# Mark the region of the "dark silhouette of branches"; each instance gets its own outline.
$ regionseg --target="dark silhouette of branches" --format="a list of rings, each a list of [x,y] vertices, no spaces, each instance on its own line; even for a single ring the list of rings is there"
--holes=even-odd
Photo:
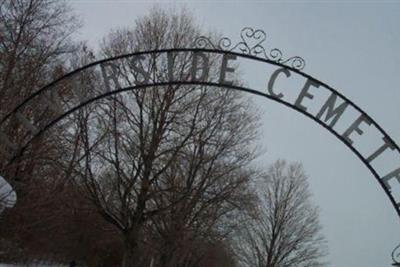
[[[309,187],[302,166],[298,164],[286,164],[285,161],[279,160],[271,166],[256,184],[259,201],[254,215],[245,219],[235,242],[237,246],[236,251],[242,266],[272,267],[291,266],[325,266],[321,259],[326,253],[326,244],[322,235],[318,215],[318,209],[311,203]]]
[[[140,251],[142,245],[152,243],[153,251],[159,251],[160,255],[153,255],[155,263],[160,266],[176,266],[184,262],[197,249],[195,244],[215,243],[223,238],[225,232],[229,229],[228,225],[221,227],[221,218],[244,205],[240,196],[246,192],[247,182],[253,172],[248,165],[255,156],[251,144],[255,137],[256,117],[251,111],[248,101],[237,92],[201,86],[171,86],[153,87],[142,90],[134,90],[104,99],[79,111],[73,119],[77,122],[70,139],[73,170],[71,176],[96,207],[104,219],[116,227],[120,232],[125,243],[123,266],[140,266],[142,259]],[[189,47],[199,31],[187,13],[170,13],[155,8],[149,15],[137,20],[133,30],[114,31],[104,42],[102,51],[107,57],[138,50],[165,47]],[[144,60],[143,65],[151,80],[158,81],[166,78],[167,59],[157,55],[157,64]],[[191,67],[192,54],[177,54],[173,56],[175,77],[185,78]],[[119,77],[129,83],[129,77],[135,77],[134,70],[129,64],[122,63]]]

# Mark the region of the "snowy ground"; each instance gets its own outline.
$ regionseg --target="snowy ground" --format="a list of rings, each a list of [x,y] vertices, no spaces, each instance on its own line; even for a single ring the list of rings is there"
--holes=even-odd
[[[68,267],[64,265],[60,265],[54,264],[55,265],[45,264],[39,264],[41,263],[33,264],[20,265],[8,264],[1,264],[0,262],[0,267]]]

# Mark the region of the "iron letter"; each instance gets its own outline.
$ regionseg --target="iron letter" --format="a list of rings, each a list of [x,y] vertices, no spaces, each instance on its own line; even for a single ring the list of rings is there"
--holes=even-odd
[[[46,105],[46,108],[48,108],[58,115],[60,115],[64,113],[64,111],[61,104],[61,100],[58,94],[55,90],[50,90],[45,93],[43,97],[44,104]]]
[[[285,74],[287,76],[285,77],[290,77],[291,75],[290,71],[288,69],[284,68],[279,68],[281,69],[278,69],[272,74],[270,79],[268,83],[268,91],[270,95],[274,97],[279,99],[285,96],[281,93],[278,94],[274,92],[273,88],[275,83],[276,79],[281,72]]]
[[[348,143],[353,144],[353,140],[351,140],[350,135],[355,131],[360,135],[362,135],[364,132],[359,127],[363,122],[369,125],[371,125],[372,122],[363,114],[362,114],[354,121],[348,129],[344,132],[342,136]]]
[[[16,145],[10,141],[7,135],[2,132],[0,132],[0,141],[4,144],[9,148],[13,150],[16,150],[17,149],[17,145]]]
[[[121,88],[121,87],[118,80],[116,76],[116,74],[118,71],[117,67],[112,63],[104,63],[100,64],[100,65],[104,82],[106,88],[106,92],[111,92],[110,80],[112,80],[117,88]],[[109,75],[107,72],[106,67],[110,67],[111,70]]]
[[[228,54],[224,54],[223,56],[219,83],[225,85],[232,85],[233,83],[233,81],[227,81],[226,78],[226,73],[228,72],[233,73],[235,69],[232,67],[228,67],[228,61],[231,60],[236,60],[237,56],[236,55]]]
[[[381,154],[388,148],[389,148],[394,151],[395,147],[394,145],[386,136],[382,138],[384,142],[384,144],[368,157],[366,160],[369,162],[373,161],[376,158]]]
[[[17,112],[16,111],[15,116],[19,122],[25,126],[32,134],[36,134],[38,131],[38,129],[25,117],[19,112]]]
[[[393,179],[394,177],[400,184],[400,168],[397,169],[391,172],[384,177],[383,176],[382,180],[386,188],[390,191],[391,191],[391,186],[389,184],[389,180]]]
[[[172,52],[168,52],[167,55],[168,72],[168,78],[170,82],[174,81],[174,77],[173,73],[174,67],[174,59],[172,55]],[[154,57],[154,66],[155,64],[156,59]]]
[[[139,64],[137,63],[141,61],[146,59],[144,55],[138,55],[129,60],[129,65],[137,74],[141,74],[142,76],[142,80],[139,80],[138,77],[135,77],[135,84],[139,85],[146,84],[147,84],[150,78],[150,77],[149,73],[144,70],[141,64]]]
[[[301,110],[306,111],[307,111],[307,107],[306,107],[302,105],[302,101],[306,98],[313,99],[314,97],[313,95],[309,93],[309,90],[311,86],[313,86],[317,88],[321,85],[315,81],[311,79],[307,79],[307,80],[295,103],[295,106]]]
[[[191,73],[192,81],[200,81],[204,82],[207,81],[208,77],[209,67],[209,62],[208,58],[204,53],[200,52],[194,52],[193,55],[193,60],[192,64]],[[202,71],[200,77],[197,77],[196,75],[198,70],[200,70]],[[198,66],[199,61],[200,57],[202,61],[201,60],[202,66],[200,67]]]
[[[324,104],[316,116],[317,119],[321,120],[322,115],[326,112],[327,112],[324,120],[325,123],[331,119],[333,117],[332,121],[330,122],[329,127],[333,128],[334,126],[337,122],[344,112],[348,105],[348,102],[344,102],[337,107],[335,109],[335,104],[337,99],[337,95],[333,93],[332,93],[328,99]]]

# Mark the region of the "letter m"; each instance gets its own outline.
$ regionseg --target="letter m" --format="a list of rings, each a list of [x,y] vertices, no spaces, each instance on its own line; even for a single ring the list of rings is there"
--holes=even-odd
[[[334,126],[344,112],[348,105],[348,102],[344,102],[338,106],[336,108],[335,106],[337,98],[336,94],[332,93],[328,99],[324,104],[316,116],[316,118],[322,121],[321,118],[325,112],[326,114],[325,119],[323,120],[326,124],[330,119],[332,119],[330,123],[329,122],[329,127],[334,127]]]

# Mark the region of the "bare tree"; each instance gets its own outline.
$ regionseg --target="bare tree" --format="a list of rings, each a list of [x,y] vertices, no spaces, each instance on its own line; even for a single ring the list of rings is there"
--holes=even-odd
[[[246,190],[248,180],[252,172],[249,164],[254,157],[251,144],[255,137],[256,117],[251,111],[249,102],[237,92],[201,86],[170,85],[165,87],[155,86],[140,90],[132,90],[101,100],[80,110],[73,118],[77,123],[66,138],[71,144],[70,176],[96,206],[102,217],[118,229],[125,244],[123,266],[138,266],[149,263],[147,258],[142,261],[141,252],[144,245],[155,244],[153,240],[161,240],[165,252],[154,260],[161,266],[178,266],[188,253],[177,256],[184,244],[200,244],[200,237],[211,242],[211,234],[225,227],[227,233],[228,225],[221,226],[221,219],[242,204],[241,197]],[[200,32],[187,13],[170,13],[155,8],[149,15],[136,20],[135,29],[115,31],[103,44],[103,55],[110,56],[141,50],[174,47],[189,47]],[[167,58],[159,54],[142,63],[150,81],[166,80]],[[189,72],[193,54],[173,54],[174,76],[185,78]],[[118,78],[130,84],[130,78],[138,76],[128,62],[121,62]],[[210,76],[214,75],[212,62],[219,59],[210,59]]]
[[[76,47],[70,38],[72,33],[79,27],[79,22],[70,8],[66,1],[50,0],[0,0],[0,115],[1,119],[34,92],[61,74],[58,70],[69,67],[65,63]],[[54,196],[61,191],[65,183],[60,177],[60,171],[50,165],[48,158],[58,157],[63,154],[58,148],[58,135],[53,133],[41,135],[26,151],[24,159],[16,160],[14,165],[6,168],[8,148],[4,148],[2,140],[0,151],[0,173],[12,186],[18,196],[18,201],[15,208],[5,210],[0,219],[0,247],[2,259],[22,259],[29,254],[26,241],[31,242],[34,232],[44,228],[51,229],[50,221],[55,222],[54,217],[59,214],[63,206],[57,208],[51,213],[48,208],[56,201]],[[2,125],[1,132],[8,136],[11,142],[15,144],[23,144],[27,135],[27,129],[13,118]],[[40,124],[42,120],[46,120],[50,111],[45,103],[36,103],[32,107],[28,107],[21,110],[21,114]],[[35,250],[43,249],[50,246],[40,246],[36,245]]]
[[[268,171],[256,184],[259,203],[256,209],[256,215],[244,221],[242,227],[235,240],[237,253],[241,266],[258,267],[324,266],[322,260],[326,253],[326,244],[321,232],[318,210],[311,202],[309,189],[306,176],[300,164],[286,164],[285,161],[280,160],[269,167]]]
[[[70,39],[71,34],[79,27],[79,21],[71,11],[65,1],[49,0],[1,0],[0,5],[0,108],[0,115],[4,115],[36,90],[43,86],[54,78],[54,70],[58,68],[75,49],[75,47]]]
[[[65,65],[66,57],[77,48],[70,39],[71,34],[78,28],[79,22],[71,11],[65,1],[49,0],[1,0],[0,5],[0,117],[2,118],[9,112],[35,91],[54,79],[59,68]],[[42,141],[38,140],[27,153],[27,160],[18,166],[16,171],[2,168],[7,161],[4,159],[6,147],[0,147],[0,170],[6,179],[17,177],[20,181],[31,177],[37,163],[37,154],[54,150],[48,149],[50,145],[54,145],[50,138],[42,135]],[[2,125],[1,131],[6,134],[12,143],[17,144],[23,143],[27,130],[20,123],[16,123],[11,118],[7,123]],[[46,117],[46,108],[44,104],[37,103],[33,108],[26,108],[20,113],[29,118],[35,118],[35,122],[40,122],[41,117]]]
[[[79,26],[79,22],[65,1],[49,0],[1,0],[0,5],[0,118],[2,118],[31,94],[60,75],[59,69],[66,66],[67,59],[77,48],[70,38],[72,34]],[[39,164],[38,155],[42,154],[45,158],[56,151],[52,148],[57,147],[54,139],[55,135],[49,134],[37,139],[34,143],[26,152],[25,162],[20,162],[15,168],[5,169],[6,155],[9,149],[3,146],[4,142],[0,148],[0,172],[10,183],[14,183],[14,179],[21,181],[30,179],[40,168],[35,168]],[[13,119],[11,119],[3,123],[1,131],[15,144],[24,144],[28,129]],[[49,109],[46,104],[39,102],[20,111],[22,116],[32,119],[38,124],[48,117]]]

